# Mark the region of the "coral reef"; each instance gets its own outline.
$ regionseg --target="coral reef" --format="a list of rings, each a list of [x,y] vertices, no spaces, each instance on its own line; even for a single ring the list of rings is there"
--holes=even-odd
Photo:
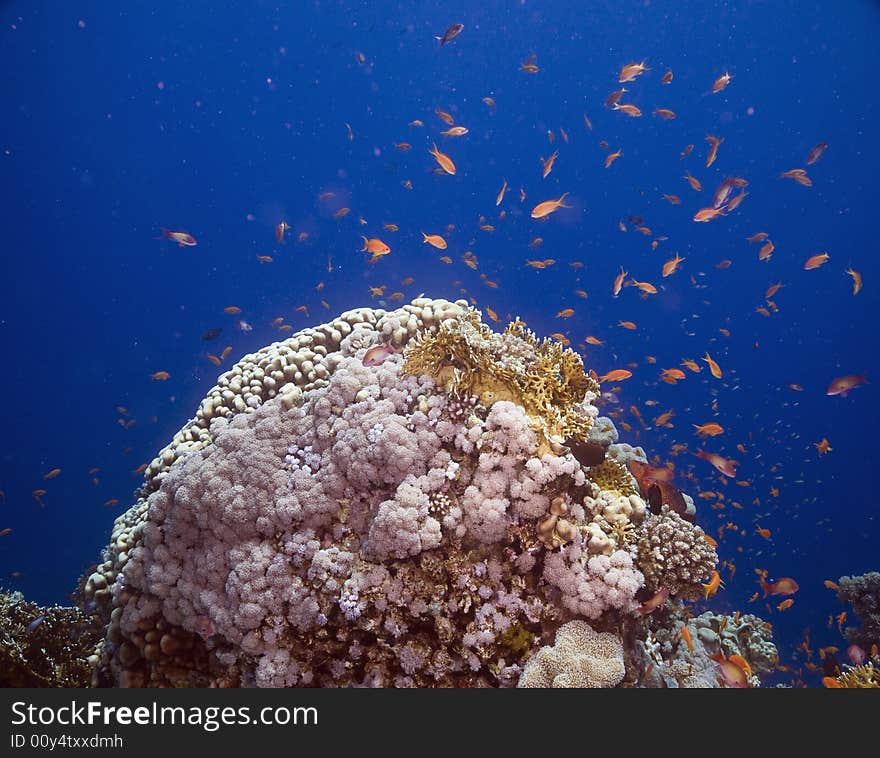
[[[619,636],[610,633],[594,631],[592,627],[580,620],[573,620],[561,626],[556,635],[555,645],[542,647],[528,661],[519,680],[518,686],[528,688],[566,688],[570,687],[585,688],[605,688],[614,687],[622,681],[625,673],[623,644]]]
[[[651,618],[650,629],[644,641],[639,643],[642,659],[639,666],[645,673],[640,682],[642,686],[678,688],[716,688],[722,686],[718,662],[719,657],[730,659],[739,656],[750,668],[749,686],[758,687],[761,683],[758,674],[768,674],[775,670],[778,662],[778,651],[772,640],[772,627],[761,619],[751,614],[731,616],[706,612],[694,618],[689,617],[681,606],[672,606],[668,612]]]
[[[880,670],[875,667],[872,661],[867,664],[855,667],[848,667],[846,671],[836,678],[837,687],[842,688],[880,688]]]
[[[392,312],[362,308],[247,356],[219,379],[195,416],[149,466],[135,505],[117,519],[104,558],[84,583],[85,596],[96,604],[108,628],[94,655],[94,684],[138,686],[514,686],[529,671],[527,681],[613,687],[623,680],[625,658],[616,629],[629,629],[631,647],[644,632],[637,596],[661,585],[688,598],[717,561],[699,529],[668,512],[650,516],[625,463],[646,460],[643,450],[619,443],[610,419],[597,420],[598,384],[575,353],[550,340],[538,340],[519,320],[495,334],[466,303],[421,298]],[[365,357],[370,347],[392,345],[380,361]],[[552,671],[567,655],[578,659],[576,670]],[[584,652],[592,643],[606,652]]]
[[[856,576],[843,576],[838,579],[838,598],[843,602],[851,605],[854,612],[862,622],[860,627],[847,626],[844,633],[848,643],[860,645],[866,652],[874,645],[880,646],[880,572],[875,571]]]
[[[87,687],[91,680],[92,665],[89,659],[102,634],[102,626],[97,619],[74,607],[41,607],[24,600],[21,593],[0,594],[0,687]]]
[[[702,595],[701,582],[708,579],[717,562],[716,549],[706,540],[702,529],[685,520],[664,504],[659,514],[650,514],[637,530],[640,566],[645,576],[645,583],[648,590],[654,592],[664,588],[672,595],[680,598],[695,599]]]

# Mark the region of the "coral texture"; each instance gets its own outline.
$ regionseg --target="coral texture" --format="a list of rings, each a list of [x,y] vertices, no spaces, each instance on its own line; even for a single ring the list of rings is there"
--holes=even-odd
[[[859,645],[866,651],[871,649],[872,645],[880,645],[880,572],[875,571],[856,576],[844,576],[839,578],[838,583],[839,587],[838,596],[841,601],[850,605],[855,613],[862,622],[860,627],[846,627],[845,636],[848,642]]]
[[[699,530],[666,514],[645,528],[646,507],[621,463],[643,452],[611,443],[618,436],[610,420],[602,420],[600,437],[610,442],[602,476],[583,466],[562,441],[587,440],[596,417],[598,388],[575,353],[536,337],[517,321],[502,334],[493,333],[465,303],[419,299],[391,313],[361,309],[250,355],[221,377],[195,416],[148,468],[137,503],[117,520],[104,559],[83,584],[107,623],[106,637],[96,653],[95,682],[136,686],[512,686],[526,661],[563,624],[562,640],[587,640],[583,619],[601,619],[606,630],[638,612],[636,596],[645,583],[637,529],[648,539],[670,521],[684,559],[662,549],[663,568],[652,551],[646,560],[654,579],[675,575],[683,592],[714,566],[714,553],[699,552]],[[570,681],[616,685],[624,674],[609,662],[607,673],[570,674]],[[370,347],[388,343],[396,348],[380,362],[364,359]]]
[[[664,588],[669,590],[670,594],[682,598],[695,599],[701,595],[701,582],[708,580],[717,562],[716,549],[706,540],[702,529],[690,523],[664,505],[659,514],[648,516],[637,530],[640,566],[645,576],[646,587],[653,592]]]
[[[573,620],[560,627],[556,636],[555,645],[543,647],[535,653],[525,666],[518,686],[529,688],[606,688],[613,687],[621,682],[625,674],[623,645],[619,636],[605,632],[598,633],[584,621]]]

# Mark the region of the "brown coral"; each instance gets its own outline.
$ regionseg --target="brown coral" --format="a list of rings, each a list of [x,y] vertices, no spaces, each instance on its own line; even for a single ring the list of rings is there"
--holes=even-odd
[[[880,688],[880,669],[875,668],[872,661],[864,665],[852,668],[836,678],[839,687],[844,688]]]
[[[486,407],[499,400],[510,400],[524,407],[538,429],[547,437],[554,435],[580,440],[587,438],[592,419],[579,408],[587,391],[598,393],[598,383],[585,372],[583,364],[577,353],[550,339],[539,340],[518,318],[499,336],[481,322],[477,311],[470,309],[456,323],[442,325],[435,331],[426,331],[412,339],[405,350],[404,375],[429,375],[449,393],[477,396]]]
[[[616,492],[626,497],[639,494],[633,478],[626,466],[609,457],[602,463],[589,469],[587,473],[589,479],[599,486],[601,490]]]

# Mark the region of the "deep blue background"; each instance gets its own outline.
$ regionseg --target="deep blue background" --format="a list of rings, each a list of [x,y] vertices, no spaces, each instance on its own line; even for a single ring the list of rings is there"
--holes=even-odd
[[[756,610],[774,623],[784,663],[804,661],[795,648],[809,627],[813,646],[843,643],[826,618],[843,610],[821,580],[877,568],[878,527],[872,468],[878,457],[876,383],[841,398],[824,395],[833,377],[858,372],[880,380],[876,343],[877,281],[876,206],[878,93],[871,64],[880,27],[880,6],[873,2],[729,2],[445,3],[435,11],[405,3],[128,3],[119,11],[104,2],[8,2],[0,4],[3,118],[0,124],[3,247],[0,301],[4,433],[0,456],[0,527],[14,530],[0,541],[2,583],[40,602],[64,602],[79,573],[98,558],[114,517],[131,503],[137,465],[149,461],[194,411],[220,371],[206,357],[232,345],[225,369],[245,353],[285,336],[270,324],[279,315],[297,329],[370,302],[369,285],[438,297],[470,297],[501,315],[520,315],[539,333],[565,332],[576,347],[590,333],[607,342],[583,351],[599,374],[636,362],[633,378],[620,385],[622,436],[666,460],[674,443],[699,446],[691,425],[717,419],[727,430],[704,447],[740,461],[738,477],[749,486],[720,485],[709,464],[684,454],[674,458],[683,489],[724,491],[727,509],[715,512],[701,499],[700,522],[711,532],[730,520],[746,533],[726,532],[719,553],[737,566],[712,608]],[[737,212],[703,225],[690,219],[729,174],[749,179],[748,196]],[[784,613],[748,599],[757,588],[754,568],[796,578],[802,588]],[[602,108],[623,64],[646,58],[651,71],[625,87],[645,115],[637,120]],[[658,372],[709,351],[726,373],[720,383],[703,372],[671,387],[657,382]],[[811,189],[780,178],[822,140],[831,145],[810,171]],[[620,266],[661,289],[643,302],[632,287],[611,298],[611,283]],[[567,192],[572,206],[542,224],[528,217],[533,204]],[[361,233],[387,240],[393,252],[371,267],[359,251]],[[434,140],[459,166],[455,177],[437,176],[427,149]],[[465,138],[441,139],[437,105],[471,130]],[[770,234],[777,251],[766,264],[744,237],[762,229]],[[161,226],[187,230],[199,240],[193,249],[155,239]],[[674,428],[643,430],[628,408],[635,405],[647,421],[672,408]],[[421,241],[421,230],[447,236],[451,266]],[[466,24],[462,36],[441,49],[433,38],[455,20]],[[754,312],[774,282],[783,282],[770,319]],[[704,167],[707,133],[724,137],[715,166]],[[686,258],[676,276],[661,280],[659,267],[677,251]],[[832,259],[817,271],[803,271],[804,259],[826,249]],[[542,181],[539,157],[560,151],[553,173]],[[727,69],[734,76],[727,90],[711,95],[712,81]],[[853,298],[847,266],[861,271],[866,287]],[[293,226],[282,248],[272,232],[282,217]],[[504,178],[510,185],[501,220],[494,200]],[[682,179],[687,169],[705,185],[698,197]],[[642,215],[653,236],[635,233],[630,214]],[[123,430],[116,405],[126,406],[137,424]],[[518,70],[530,53],[537,54],[538,74]],[[674,122],[652,117],[655,106],[674,109]],[[534,258],[558,261],[540,272],[524,265]],[[813,444],[825,436],[834,450],[820,458]],[[478,256],[477,272],[461,263],[466,249]],[[624,155],[606,171],[603,157],[617,148]],[[203,331],[223,327],[217,342],[201,342]],[[48,490],[42,509],[29,494],[40,486]],[[684,203],[671,207],[660,194],[677,193]],[[756,523],[773,531],[769,542],[755,534]],[[569,321],[554,317],[565,306],[577,310]],[[172,374],[164,384],[148,377],[161,369]],[[250,334],[235,328],[239,317],[254,325]],[[615,326],[620,319],[636,321],[636,332]],[[41,477],[55,466],[63,473],[47,483]],[[675,72],[671,86],[659,84],[668,67]],[[241,317],[223,314],[228,304],[242,307]],[[479,231],[481,214],[497,230]]]

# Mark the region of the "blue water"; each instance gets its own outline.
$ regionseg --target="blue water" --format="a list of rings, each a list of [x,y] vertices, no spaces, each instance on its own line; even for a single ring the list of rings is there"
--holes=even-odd
[[[878,455],[875,326],[880,271],[873,228],[880,155],[876,134],[879,95],[869,63],[880,28],[880,5],[873,2],[726,2],[565,3],[449,2],[433,10],[406,3],[127,3],[118,11],[101,2],[36,2],[0,4],[0,53],[7,76],[0,78],[3,275],[0,279],[0,341],[5,434],[0,453],[0,527],[14,530],[0,540],[1,583],[41,603],[64,602],[81,572],[98,559],[115,516],[131,504],[136,473],[192,414],[220,371],[206,356],[232,346],[225,368],[246,353],[286,336],[271,324],[279,316],[297,329],[372,302],[369,286],[436,297],[471,297],[505,318],[519,314],[538,334],[564,333],[599,374],[634,363],[632,378],[620,384],[621,437],[675,463],[682,489],[724,491],[726,510],[716,512],[700,499],[699,521],[711,533],[729,521],[745,532],[726,530],[719,554],[737,568],[710,607],[757,611],[774,624],[783,663],[797,670],[804,661],[797,648],[809,627],[811,646],[844,644],[827,617],[844,609],[821,581],[877,569],[878,522],[870,482]],[[700,445],[691,425],[715,420],[726,432],[701,446],[739,461],[737,480],[722,486],[709,464],[686,454],[668,458],[673,444]],[[702,225],[690,220],[726,176],[744,176],[749,194],[737,211]],[[783,612],[750,598],[757,589],[756,567],[800,582],[794,606]],[[623,64],[646,59],[651,70],[625,87],[644,117],[634,118],[602,108]],[[658,382],[659,371],[707,352],[722,365],[723,380],[692,374],[674,387]],[[812,188],[778,177],[825,140],[826,154],[808,169]],[[613,299],[610,286],[620,267],[660,290],[642,301],[632,286]],[[872,382],[843,398],[824,395],[833,377],[862,373]],[[371,267],[359,251],[362,233],[388,241],[393,252]],[[566,192],[569,205],[542,224],[528,217],[533,205]],[[471,130],[464,138],[441,138],[437,106]],[[456,176],[435,176],[431,142],[455,159]],[[189,249],[157,238],[161,227],[189,231],[199,242]],[[765,263],[745,237],[763,229],[777,248]],[[421,241],[421,231],[445,235],[452,265]],[[766,288],[779,281],[778,313],[759,315]],[[466,25],[461,37],[441,48],[433,38],[457,20]],[[723,137],[715,165],[706,169],[707,133]],[[659,267],[677,252],[686,259],[676,274],[661,280]],[[560,150],[552,173],[542,181],[540,159]],[[805,272],[805,259],[828,250],[828,264]],[[501,220],[494,201],[504,179],[510,184]],[[865,288],[854,298],[848,266],[861,272]],[[727,89],[712,95],[712,82],[727,70],[733,77]],[[655,429],[651,420],[674,409],[673,428]],[[283,217],[292,227],[281,247],[273,228]],[[698,196],[681,177],[687,169],[704,183]],[[530,75],[518,67],[533,52],[540,71]],[[675,110],[672,122],[651,116],[655,106]],[[557,263],[536,271],[524,261],[550,258]],[[813,445],[825,437],[834,449],[821,458]],[[652,235],[638,234],[630,215],[641,216]],[[476,272],[461,263],[467,249],[480,261]],[[604,156],[619,148],[624,154],[606,171]],[[214,343],[200,340],[211,327],[224,330]],[[583,346],[587,334],[606,341],[603,347]],[[800,670],[807,685],[818,685],[818,674]],[[150,381],[155,371],[169,371],[169,381]],[[755,533],[756,525],[772,530],[769,542]],[[681,206],[667,204],[662,193],[679,195]],[[667,68],[675,73],[669,87],[659,82]],[[30,493],[45,488],[41,507]]]

